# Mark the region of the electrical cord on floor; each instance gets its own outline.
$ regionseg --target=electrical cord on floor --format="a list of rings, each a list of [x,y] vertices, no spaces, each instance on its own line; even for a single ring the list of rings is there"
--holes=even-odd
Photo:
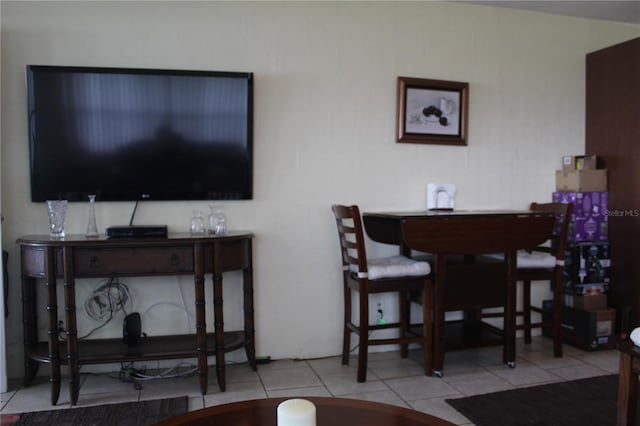
[[[153,375],[147,374],[147,367],[143,366],[139,368],[134,367],[133,363],[126,365],[122,365],[118,376],[121,381],[126,382],[132,382],[136,390],[141,390],[143,387],[141,382],[155,380],[194,376],[197,372],[197,367],[191,363],[181,362],[172,367]],[[180,367],[189,368],[184,371],[180,371]]]
[[[137,378],[138,370],[134,369],[134,368],[130,366],[128,367],[122,367],[119,373],[119,377],[120,381],[125,382],[132,382],[136,390],[140,390],[144,387],[139,382]]]
[[[137,380],[147,381],[145,380],[155,380],[171,378],[186,377],[193,375],[197,372],[197,367],[192,364],[183,362],[158,373],[159,374],[152,375],[146,374],[146,366],[141,370],[136,369],[131,366],[129,367],[127,373]],[[185,371],[178,371],[182,367],[189,368]]]

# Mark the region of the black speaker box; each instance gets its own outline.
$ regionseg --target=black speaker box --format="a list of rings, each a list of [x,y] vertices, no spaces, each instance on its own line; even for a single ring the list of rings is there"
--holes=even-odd
[[[139,313],[135,312],[126,316],[123,322],[123,342],[130,346],[135,346],[141,339],[141,318]]]

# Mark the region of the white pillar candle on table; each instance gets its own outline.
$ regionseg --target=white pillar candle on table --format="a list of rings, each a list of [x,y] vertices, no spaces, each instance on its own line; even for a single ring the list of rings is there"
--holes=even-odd
[[[303,399],[289,399],[279,404],[277,408],[277,426],[316,426],[316,408],[314,404],[307,400]]]

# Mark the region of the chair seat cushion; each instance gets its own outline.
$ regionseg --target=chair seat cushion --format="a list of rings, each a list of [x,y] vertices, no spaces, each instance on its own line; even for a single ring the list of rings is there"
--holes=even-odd
[[[556,257],[548,253],[532,251],[534,252],[529,252],[525,250],[519,250],[517,253],[517,268],[522,269],[553,269],[556,265]],[[504,259],[503,254],[489,254],[488,257],[496,259]]]
[[[431,272],[431,268],[428,262],[414,260],[404,256],[392,256],[389,257],[367,260],[368,266],[368,278],[373,280],[375,279],[400,277],[409,276],[418,276],[427,275]],[[352,264],[352,272],[358,272],[356,267]]]
[[[522,250],[517,253],[517,268],[527,269],[538,268],[551,269],[556,266],[556,257],[548,253],[538,252],[529,252]]]

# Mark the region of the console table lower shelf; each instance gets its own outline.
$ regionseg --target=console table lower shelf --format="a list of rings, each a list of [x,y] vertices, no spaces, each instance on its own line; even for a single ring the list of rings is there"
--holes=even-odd
[[[122,338],[82,340],[78,341],[78,352],[82,354],[78,362],[80,366],[85,365],[111,363],[121,363],[156,360],[196,358],[197,354],[194,348],[195,335],[167,335],[147,337],[133,347],[123,343]],[[40,363],[50,364],[56,360],[48,355],[49,342],[39,342],[31,350],[28,356],[34,363],[34,367],[31,371],[31,377],[26,378],[27,384],[32,380]],[[248,349],[249,343],[243,331],[239,331],[224,332],[224,346],[221,351],[228,352],[242,348]],[[216,344],[215,333],[207,333],[206,356],[216,356]],[[69,365],[69,359],[65,341],[60,340],[59,365]],[[204,394],[207,388],[206,371],[197,371],[200,386]],[[60,379],[56,382],[52,382],[52,391],[58,398],[60,390]],[[220,369],[216,364],[216,370],[219,375]]]
[[[122,342],[122,338],[84,340],[78,341],[79,351],[82,355],[79,361],[79,365],[99,364],[117,362],[131,362],[151,360],[194,358],[196,354],[194,347],[195,335],[168,335],[148,337],[133,347]],[[224,333],[224,351],[227,352],[244,347],[248,344],[242,331]],[[31,359],[39,363],[47,363],[51,361],[47,354],[48,348],[48,342],[38,342],[37,346],[29,355]],[[207,333],[207,356],[215,356],[215,333]],[[61,341],[60,352],[60,365],[67,365],[68,353],[63,341]]]

